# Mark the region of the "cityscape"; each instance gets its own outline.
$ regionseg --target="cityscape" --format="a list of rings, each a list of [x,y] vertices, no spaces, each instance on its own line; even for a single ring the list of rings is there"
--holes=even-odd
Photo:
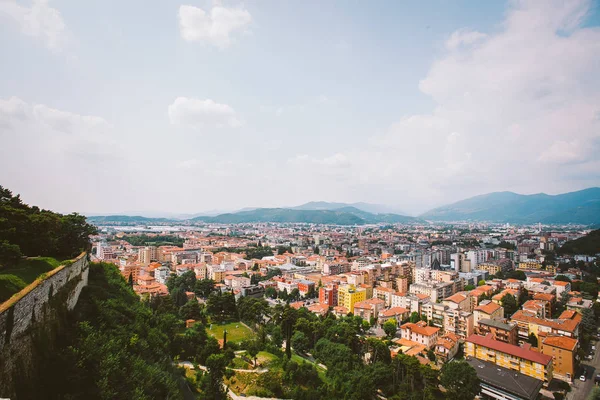
[[[165,0],[156,2],[136,0],[0,0],[0,400],[600,400],[600,4],[600,0],[397,1]]]

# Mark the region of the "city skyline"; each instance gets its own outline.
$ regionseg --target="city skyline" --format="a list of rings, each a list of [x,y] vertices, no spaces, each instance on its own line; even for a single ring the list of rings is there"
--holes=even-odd
[[[596,1],[515,1],[487,4],[432,2],[426,5],[313,3],[174,1],[161,4],[51,1],[6,1],[0,4],[0,50],[6,59],[0,83],[0,182],[32,203],[48,209],[94,213],[121,213],[129,210],[192,213],[218,209],[290,206],[312,201],[363,202],[392,205],[412,215],[476,195],[499,191],[558,194],[600,185],[600,159],[598,155],[600,124],[600,82],[596,73],[600,60],[600,12]]]

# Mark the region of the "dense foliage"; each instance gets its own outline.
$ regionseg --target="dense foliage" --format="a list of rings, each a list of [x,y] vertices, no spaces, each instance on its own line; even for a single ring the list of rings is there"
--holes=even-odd
[[[35,206],[30,206],[22,202],[19,195],[13,195],[11,191],[0,186],[0,265],[11,266],[17,263],[22,255],[33,256],[50,256],[62,259],[71,258],[90,247],[89,236],[96,233],[96,228],[86,222],[85,217],[76,213],[65,215],[42,209]]]
[[[68,317],[58,337],[58,349],[41,358],[37,366],[40,372],[37,383],[21,389],[21,398],[93,399],[178,399],[183,397],[179,385],[180,378],[171,361],[172,339],[177,321],[167,313],[155,313],[133,292],[114,265],[110,264],[90,264],[89,283],[82,293],[74,313]]]
[[[600,253],[600,229],[589,232],[586,236],[567,242],[557,250],[557,254],[581,254],[594,255]]]

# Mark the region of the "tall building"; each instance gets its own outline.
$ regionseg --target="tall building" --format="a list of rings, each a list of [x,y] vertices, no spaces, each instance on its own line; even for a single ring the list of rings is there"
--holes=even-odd
[[[339,287],[338,292],[338,305],[346,308],[350,313],[354,313],[354,304],[360,301],[366,300],[366,290],[363,288],[357,288],[353,285],[345,285]]]
[[[157,248],[154,246],[147,246],[138,250],[138,259],[139,263],[145,266],[148,266],[152,261],[157,260]]]

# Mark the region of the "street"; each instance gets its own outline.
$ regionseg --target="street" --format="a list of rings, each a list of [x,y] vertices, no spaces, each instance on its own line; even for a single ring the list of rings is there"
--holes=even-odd
[[[567,400],[586,400],[595,384],[595,377],[597,373],[600,373],[600,351],[597,349],[594,354],[593,360],[586,360],[581,364],[585,369],[586,382],[579,381],[580,374],[575,377],[575,381],[572,385],[572,391],[567,396]],[[600,342],[595,342],[591,342],[595,345]]]

